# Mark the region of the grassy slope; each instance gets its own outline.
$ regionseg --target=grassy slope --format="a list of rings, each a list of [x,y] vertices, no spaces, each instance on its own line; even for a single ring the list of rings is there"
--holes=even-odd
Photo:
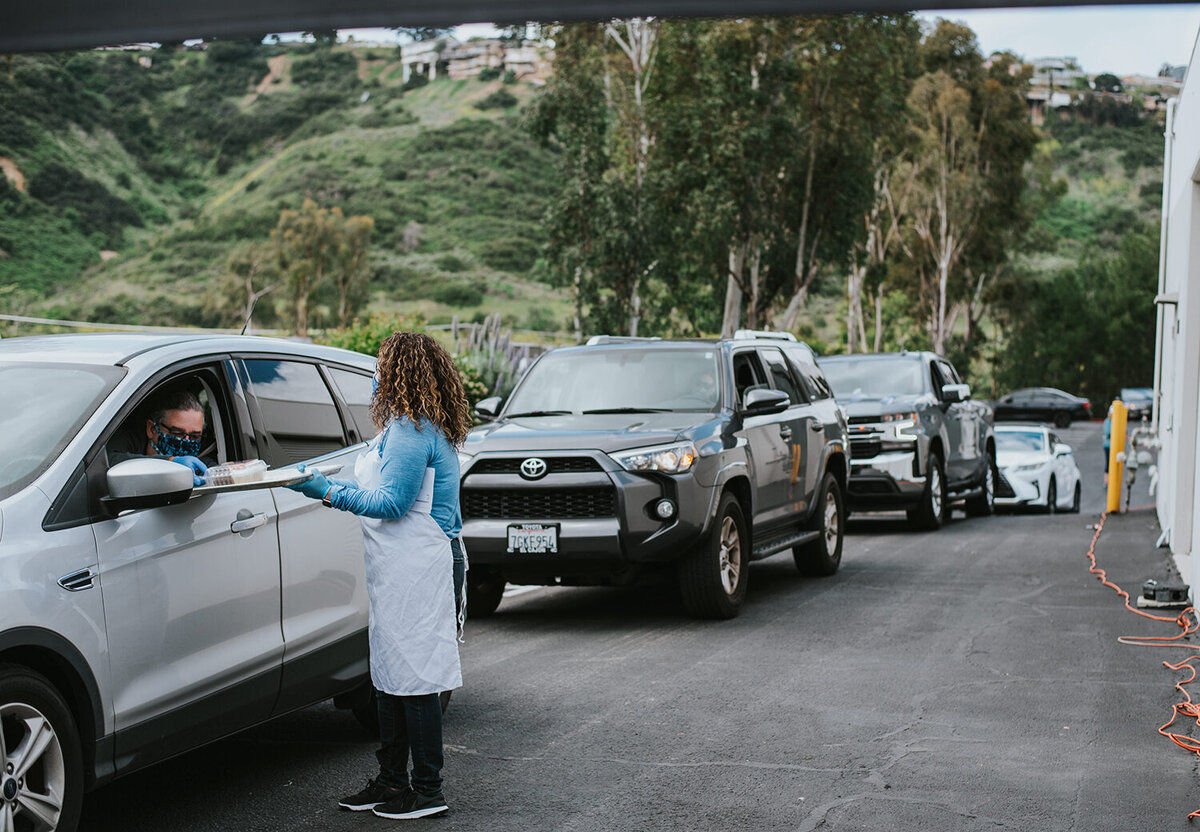
[[[37,153],[90,176],[114,195],[132,202],[146,220],[143,228],[125,228],[117,259],[99,264],[97,251],[105,245],[69,227],[71,218],[26,198],[21,204],[39,209],[39,220],[0,216],[0,249],[20,253],[35,241],[42,251],[61,248],[71,257],[49,260],[39,271],[20,259],[0,260],[0,286],[22,275],[36,275],[29,288],[55,289],[31,310],[66,317],[138,323],[229,325],[235,322],[222,280],[228,255],[242,245],[265,242],[282,208],[298,208],[305,197],[375,219],[370,310],[421,311],[431,320],[501,313],[511,324],[541,328],[562,325],[570,307],[562,293],[531,277],[544,236],[541,219],[553,189],[552,156],[529,139],[518,122],[520,108],[534,93],[529,85],[443,79],[405,93],[400,90],[400,69],[389,50],[355,50],[359,88],[350,87],[346,102],[308,119],[285,140],[268,142],[219,174],[210,163],[182,198],[171,183],[156,183],[109,132],[72,127],[50,132]],[[240,113],[265,118],[305,92],[292,79],[295,64],[312,59],[304,54],[276,56],[277,72],[259,77],[230,100]],[[503,87],[519,104],[506,110],[472,106]],[[161,94],[159,108],[183,106],[192,88],[182,85]],[[418,247],[408,251],[403,233],[412,222],[421,225]],[[198,60],[192,55],[175,58],[177,62]]]

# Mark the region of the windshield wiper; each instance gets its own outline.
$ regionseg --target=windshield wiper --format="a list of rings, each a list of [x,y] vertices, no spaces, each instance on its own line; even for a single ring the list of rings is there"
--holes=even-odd
[[[666,408],[623,407],[616,408],[583,410],[582,414],[586,415],[593,414],[615,414],[638,413],[654,413],[671,412]]]
[[[573,411],[561,410],[533,410],[522,412],[505,414],[505,418],[532,417],[554,416],[561,415],[571,415]]]

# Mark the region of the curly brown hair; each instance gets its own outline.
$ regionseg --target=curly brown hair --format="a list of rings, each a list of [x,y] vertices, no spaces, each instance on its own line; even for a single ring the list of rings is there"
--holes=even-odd
[[[381,431],[395,418],[406,416],[419,426],[422,419],[426,419],[440,429],[453,446],[460,447],[472,425],[470,408],[461,378],[449,353],[427,334],[413,332],[395,332],[383,341],[378,352],[377,368],[378,386],[370,407],[371,418]]]

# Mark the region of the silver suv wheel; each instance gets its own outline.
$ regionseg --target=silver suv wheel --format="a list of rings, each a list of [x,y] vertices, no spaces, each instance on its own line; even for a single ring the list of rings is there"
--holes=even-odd
[[[50,720],[35,707],[21,702],[0,703],[0,821],[0,830],[7,832],[39,832],[58,829],[66,787],[66,768],[62,746]]]

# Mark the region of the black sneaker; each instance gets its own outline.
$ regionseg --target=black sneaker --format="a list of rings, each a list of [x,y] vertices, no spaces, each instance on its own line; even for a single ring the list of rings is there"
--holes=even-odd
[[[363,811],[370,810],[389,801],[400,801],[412,793],[409,787],[391,787],[381,784],[377,780],[371,779],[362,791],[339,801],[339,807],[353,811]]]
[[[374,808],[374,814],[381,817],[392,819],[412,819],[435,816],[448,812],[448,806],[444,797],[440,791],[432,795],[421,794],[410,789],[407,793]]]

